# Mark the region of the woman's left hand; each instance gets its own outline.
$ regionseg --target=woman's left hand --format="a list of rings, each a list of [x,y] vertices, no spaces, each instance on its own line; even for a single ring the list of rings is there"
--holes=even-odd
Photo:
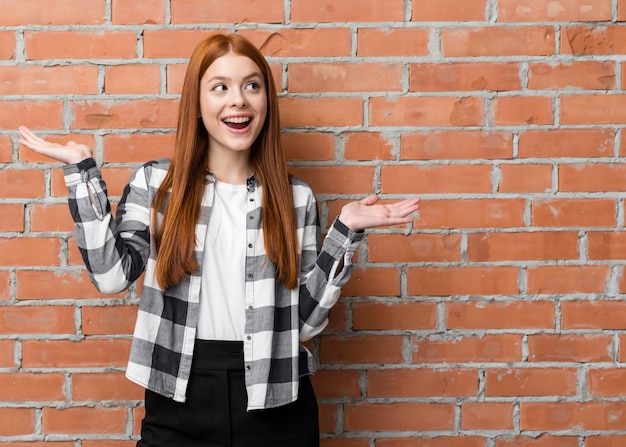
[[[409,223],[413,221],[413,217],[407,217],[412,213],[419,209],[419,198],[412,198],[389,204],[377,204],[379,198],[375,195],[371,195],[362,200],[348,203],[342,209],[339,218],[345,225],[353,231],[358,231],[381,226],[386,226]]]

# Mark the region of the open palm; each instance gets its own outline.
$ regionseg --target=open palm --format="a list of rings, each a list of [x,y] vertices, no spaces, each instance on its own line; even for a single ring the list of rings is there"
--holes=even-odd
[[[20,137],[19,142],[28,148],[38,153],[60,162],[70,164],[77,163],[93,156],[92,150],[89,146],[71,141],[64,145],[63,144],[53,143],[39,137],[26,127],[20,126],[18,130]]]

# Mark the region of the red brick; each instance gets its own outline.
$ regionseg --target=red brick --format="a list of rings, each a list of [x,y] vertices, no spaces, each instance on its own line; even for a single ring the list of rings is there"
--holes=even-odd
[[[512,233],[494,232],[469,234],[467,242],[467,254],[470,261],[480,262],[507,261],[554,260],[577,259],[579,255],[578,250],[578,234],[572,231],[568,232],[541,232],[520,232]]]
[[[76,94],[98,94],[97,76],[98,77],[97,67],[75,65],[73,66],[14,66],[0,67],[0,95],[18,95],[22,96],[29,95],[53,95]]]
[[[9,436],[14,436],[27,435],[35,433],[35,410],[32,408],[16,408],[4,407],[0,409],[0,436],[4,437]]]
[[[513,403],[505,402],[464,402],[461,407],[461,430],[513,430]]]
[[[590,260],[620,260],[626,258],[626,232],[587,232],[587,252]]]
[[[402,351],[403,337],[390,335],[366,335],[346,337],[330,336],[321,336],[320,351],[320,361],[323,363],[336,363],[340,364],[355,363],[359,364],[368,363],[402,363]]]
[[[42,413],[42,430],[44,434],[124,434],[126,425],[128,420],[128,409],[120,407],[90,407],[52,408],[44,407]]]
[[[395,158],[393,144],[380,133],[370,132],[347,132],[342,134],[345,140],[344,155],[345,160],[391,160]]]
[[[121,334],[132,335],[135,323],[137,311],[137,306],[116,306],[94,307],[84,306],[82,309],[82,333],[86,335],[94,335]]]
[[[0,374],[0,398],[4,402],[16,402],[47,401],[65,401],[67,397],[64,392],[65,380],[64,374],[60,373],[4,373]]]
[[[518,90],[522,87],[519,72],[519,67],[517,63],[456,62],[454,63],[422,63],[410,65],[410,91],[425,92],[458,91],[501,91]],[[437,9],[441,9],[438,4]]]
[[[286,97],[279,100],[281,119],[281,124],[285,127],[321,127],[330,126],[334,127],[353,126],[361,126],[363,123],[363,105],[361,100],[356,98],[318,98]]]
[[[432,2],[428,0],[412,0],[412,21],[419,22],[441,21],[448,22],[481,21],[486,21],[485,13],[487,6],[487,0],[471,0],[460,3],[454,0],[441,0],[437,2]]]
[[[419,431],[452,430],[454,422],[454,403],[448,403],[367,403],[365,404],[346,404],[344,408],[345,426],[345,431],[366,431],[370,432],[389,431]]]
[[[11,273],[8,271],[0,271],[0,300],[7,300],[11,299]]]
[[[528,338],[529,361],[534,362],[604,362],[611,361],[612,341],[610,335],[581,335],[559,334],[555,335],[549,334],[530,334]]]
[[[42,171],[36,170],[24,169],[22,170],[6,170],[0,171],[0,183],[2,186],[0,193],[0,198],[21,198],[25,197],[32,198],[44,197],[44,176]]]
[[[611,21],[611,0],[600,0],[592,2],[585,0],[574,0],[566,2],[555,2],[548,0],[500,0],[498,4],[498,21],[507,22],[542,22],[551,21],[566,22],[570,21],[574,22],[585,21]]]
[[[590,25],[575,25],[562,27],[561,36],[560,50],[562,54],[587,55],[624,54],[626,51],[626,29],[620,26],[608,26],[604,24],[592,24]]]
[[[321,438],[320,441],[320,447],[370,447],[370,440],[361,438]]]
[[[24,270],[16,272],[16,281],[17,299],[21,300],[34,299],[38,300],[43,299],[65,299],[88,298],[120,298],[125,296],[125,292],[114,295],[105,295],[97,291],[91,282],[86,272],[80,272],[72,271]]]
[[[10,239],[0,238],[0,266],[52,266],[60,264],[60,241],[55,238],[45,238],[26,237],[22,238],[12,238]]]
[[[601,435],[587,436],[585,439],[585,447],[621,447],[625,445],[626,441],[626,435],[621,435],[617,434],[615,435]],[[573,445],[575,447],[578,445]]]
[[[63,102],[55,100],[37,101],[7,100],[0,100],[0,109],[3,111],[0,123],[0,127],[6,129],[16,129],[21,125],[28,126],[31,130],[46,129],[55,129],[63,127]]]
[[[10,137],[6,136],[0,136],[0,163],[10,163],[13,159],[13,154],[12,141]]]
[[[367,392],[368,397],[376,398],[445,397],[475,396],[478,391],[478,374],[476,370],[462,369],[430,369],[421,368],[415,369],[369,370],[367,374],[368,383]]]
[[[450,160],[473,159],[512,159],[512,138],[510,132],[481,131],[464,131],[451,130],[447,131],[421,132],[417,133],[402,133],[401,138],[401,160]]]
[[[461,260],[461,234],[434,234],[418,233],[407,236],[396,234],[369,234],[368,239],[368,260],[372,262],[379,262],[383,263],[390,262],[457,262]]]
[[[12,334],[72,334],[76,333],[74,315],[74,308],[69,306],[26,306],[22,307],[14,306],[8,306],[6,307],[0,307],[0,333],[9,335]]]
[[[125,367],[130,349],[130,339],[87,339],[77,342],[66,340],[43,341],[37,340],[23,340],[23,356],[22,363],[24,368],[56,368]]]
[[[498,187],[498,191],[504,193],[543,193],[552,190],[552,182],[553,166],[546,164],[504,164],[500,166],[500,174],[501,178]]]
[[[429,54],[428,46],[430,38],[429,30],[418,28],[359,28],[357,31],[357,56],[362,57],[408,56],[412,57],[425,56]]]
[[[131,2],[124,0],[112,0],[111,9],[112,23],[124,25],[140,25],[163,24],[165,20],[165,12],[164,3],[160,0],[134,0]]]
[[[184,24],[197,23],[201,24],[212,23],[238,23],[253,22],[280,23],[284,21],[283,0],[265,0],[261,2],[254,0],[233,0],[226,2],[218,0],[171,0],[171,19],[173,24]]]
[[[106,183],[109,196],[111,197],[122,196],[124,189],[135,169],[121,168],[101,168],[101,171],[103,179]]]
[[[163,158],[171,158],[174,148],[174,143],[175,137],[174,133],[157,133],[141,134],[134,133],[130,134],[115,134],[105,135],[103,142],[104,150],[104,162],[135,162],[144,163],[148,161]]]
[[[208,37],[215,34],[224,34],[224,32],[219,30],[189,29],[148,29],[143,32],[143,46],[144,58],[150,59],[175,58],[189,58],[193,50],[198,43]]]
[[[561,301],[561,327],[564,329],[599,329],[603,330],[612,329],[617,329],[621,330],[626,329],[626,303],[619,301],[600,300],[594,301],[574,300],[576,301]]]
[[[391,165],[382,167],[381,178],[381,192],[388,194],[403,194],[412,193],[425,194],[448,193],[488,193],[492,191],[492,184],[491,180],[492,170],[491,165],[482,164],[478,165],[458,165],[417,166],[405,165]]]
[[[105,94],[158,94],[160,90],[160,68],[156,65],[119,65],[117,66],[109,66],[105,68]]]
[[[487,369],[485,376],[486,387],[485,395],[489,397],[554,396],[572,396],[577,394],[577,370],[573,368],[508,368],[506,369]]]
[[[464,435],[462,436],[450,436],[428,437],[420,438],[416,436],[397,438],[376,438],[376,447],[485,447],[486,439],[478,436],[472,436]]]
[[[362,396],[360,383],[361,373],[357,370],[318,370],[311,378],[315,391],[317,397],[322,399],[327,398],[345,398],[347,397],[358,398]]]
[[[281,134],[283,147],[286,156],[288,160],[311,160],[320,161],[333,160],[335,156],[334,152],[335,138],[332,134],[317,132],[290,132]]]
[[[15,54],[16,44],[16,37],[14,31],[0,31],[0,59],[8,60],[13,58]]]
[[[318,409],[319,413],[318,417],[320,432],[323,433],[336,433],[338,426],[338,409],[336,405],[324,404],[318,404]]]
[[[136,447],[136,441],[112,440],[105,439],[91,440],[86,439],[82,441],[82,447]]]
[[[408,272],[408,294],[418,296],[479,295],[514,295],[519,293],[518,279],[519,269],[515,267],[500,266],[492,267],[409,267]]]
[[[578,437],[574,436],[554,436],[546,434],[541,435],[536,437],[524,436],[520,436],[501,438],[496,438],[496,447],[579,447]]]
[[[39,0],[4,0],[3,7],[7,13],[0,15],[0,26],[8,26],[39,25],[46,26],[55,25],[93,25],[104,24],[106,0],[49,0],[44,6]]]
[[[615,200],[602,198],[594,199],[576,199],[559,199],[539,200],[531,203],[531,225],[541,227],[592,227],[603,226],[614,227],[616,223],[615,210]]]
[[[291,15],[291,21],[296,22],[387,22],[400,22],[404,20],[404,0],[387,0],[384,2],[377,0],[367,0],[353,1],[347,0],[340,2],[335,2],[327,0],[292,0]]]
[[[615,64],[612,62],[585,61],[581,62],[571,62],[554,65],[549,63],[539,62],[529,64],[529,78],[528,85],[529,89],[536,90],[577,88],[587,90],[605,90],[614,89],[616,84],[615,75]]]
[[[316,194],[373,194],[374,169],[368,166],[300,166],[298,167],[291,167],[289,170],[292,174],[308,183],[313,189]]]
[[[437,304],[430,302],[402,302],[398,303],[376,302],[357,302],[353,304],[352,319],[353,321],[352,326],[354,330],[416,330],[435,329],[437,322]]]
[[[571,164],[563,164],[559,166],[559,191],[566,192],[595,192],[618,191],[626,191],[626,182],[624,178],[626,174],[626,164],[594,164],[589,165],[581,164],[569,165]]]
[[[93,102],[77,101],[72,104],[72,111],[74,118],[72,127],[78,129],[123,128],[169,128],[176,127],[178,112],[178,101],[167,99],[116,101],[103,101]]]
[[[31,231],[38,232],[69,232],[73,231],[74,225],[73,219],[71,217],[68,206],[65,202],[60,204],[52,204],[48,205],[40,204],[33,204],[30,217]]]
[[[596,265],[579,266],[575,265],[571,266],[559,265],[544,265],[546,266],[529,267],[527,274],[528,289],[528,293],[535,294],[600,293],[605,292],[605,285],[610,275],[610,266]]]
[[[296,93],[337,92],[398,92],[402,90],[403,66],[398,63],[361,63],[357,64],[351,63],[333,62],[329,63],[293,63],[289,65],[288,78],[288,91]],[[367,72],[367,76],[362,75]]]
[[[588,402],[524,402],[520,403],[521,413],[521,419],[520,426],[521,430],[542,431],[581,430],[587,431],[604,430],[624,430],[626,426],[626,404],[622,402],[599,402],[592,401]]]
[[[524,226],[524,201],[519,199],[474,199],[472,200],[423,200],[420,205],[420,211],[415,220],[415,226],[419,228],[503,228]]]
[[[623,385],[626,378],[626,370],[613,368],[605,368],[601,369],[593,369],[588,371],[587,387],[590,396],[595,397],[607,397],[611,398],[618,397],[622,397],[626,396],[626,391]]]
[[[547,56],[555,54],[555,32],[552,26],[534,26],[504,27],[490,26],[482,28],[470,28],[456,27],[443,29],[441,35],[441,42],[442,52],[445,57],[451,57],[504,56],[508,57],[515,56]]]
[[[526,301],[519,300],[510,302],[452,302],[446,303],[446,328],[451,329],[546,329],[555,328],[555,307],[553,301]]]
[[[76,373],[72,374],[72,399],[78,401],[95,401],[100,402],[104,401],[139,400],[144,400],[145,389],[129,381],[125,376],[123,372],[108,372],[106,373]]]
[[[416,337],[412,339],[413,352],[412,357],[413,363],[480,363],[503,362],[517,362],[522,360],[522,336],[517,334],[500,334],[498,335],[485,335],[481,337],[433,337],[429,339],[421,339]]]
[[[23,232],[25,228],[24,208],[24,204],[10,204],[2,203],[0,206],[0,229],[4,232]]]
[[[565,95],[561,97],[561,124],[619,124],[626,120],[626,95],[617,94],[613,95],[599,94],[593,94],[589,95]]]
[[[552,98],[540,96],[512,96],[510,97],[500,97],[493,100],[490,112],[492,122],[499,126],[510,126],[545,125],[553,123]]]
[[[24,36],[25,42],[25,53],[28,60],[37,60],[60,59],[66,60],[83,59],[132,59],[137,57],[137,36],[135,32],[113,31],[36,31],[26,31]]]
[[[370,125],[375,126],[479,126],[483,124],[483,105],[481,101],[473,97],[460,98],[447,96],[443,97],[404,96],[391,98],[383,97],[375,97],[370,99]]]
[[[357,267],[353,270],[351,278],[347,284],[342,288],[342,295],[347,296],[399,296],[401,292],[399,282],[399,270],[396,268],[384,268],[380,267],[362,268]]]
[[[248,29],[241,29],[239,33],[253,42],[266,56],[275,57],[333,57],[350,56],[352,47],[351,32],[350,28],[286,28],[278,30]]]
[[[613,155],[615,135],[615,131],[611,129],[555,129],[553,130],[523,130],[519,136],[519,157],[528,158],[581,157],[604,157]]]

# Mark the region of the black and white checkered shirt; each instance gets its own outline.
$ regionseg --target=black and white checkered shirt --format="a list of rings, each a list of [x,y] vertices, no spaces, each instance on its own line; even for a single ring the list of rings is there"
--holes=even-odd
[[[214,195],[214,178],[208,173],[200,220],[196,228],[196,254],[199,270],[175,286],[163,290],[158,286],[154,273],[156,254],[150,227],[151,205],[153,196],[167,172],[170,160],[160,160],[147,163],[135,172],[125,189],[114,219],[111,214],[105,184],[93,158],[77,164],[64,166],[65,179],[69,192],[69,207],[75,222],[75,236],[93,283],[102,293],[117,293],[129,287],[145,271],[144,283],[126,375],[132,381],[155,392],[181,402],[185,400],[197,328],[204,241]],[[332,225],[322,243],[315,197],[311,189],[300,180],[291,179],[297,223],[297,233],[301,252],[299,286],[291,291],[275,278],[275,265],[267,258],[264,246],[262,224],[262,189],[251,177],[248,181],[248,197],[245,281],[246,306],[244,346],[244,357],[249,410],[276,407],[297,400],[299,376],[315,372],[311,354],[300,344],[321,332],[328,322],[329,311],[339,298],[341,288],[350,277],[352,257],[364,233],[351,231],[337,219]],[[305,371],[299,363],[300,354],[308,358]]]

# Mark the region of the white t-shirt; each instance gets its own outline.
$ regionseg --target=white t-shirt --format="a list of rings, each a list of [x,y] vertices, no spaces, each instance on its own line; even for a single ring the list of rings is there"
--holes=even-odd
[[[245,324],[245,275],[246,239],[246,209],[247,189],[245,184],[235,185],[216,181],[214,199],[208,226],[204,250],[199,309],[199,318],[197,330],[197,338],[208,340],[224,340],[239,341],[243,340]]]

